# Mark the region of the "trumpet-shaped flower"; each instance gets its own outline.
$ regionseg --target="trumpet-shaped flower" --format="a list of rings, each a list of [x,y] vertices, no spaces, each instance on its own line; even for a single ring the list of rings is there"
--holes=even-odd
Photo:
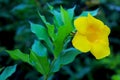
[[[72,41],[72,43],[74,47],[82,52],[86,52],[90,51],[95,57],[96,59],[100,59],[105,57],[109,55],[110,53],[109,43],[108,36],[110,34],[110,30],[108,26],[107,28],[107,25],[103,25],[105,24],[101,21],[95,18],[89,14],[88,15],[87,17],[81,17],[77,18],[74,22],[75,27],[77,30],[77,31]]]

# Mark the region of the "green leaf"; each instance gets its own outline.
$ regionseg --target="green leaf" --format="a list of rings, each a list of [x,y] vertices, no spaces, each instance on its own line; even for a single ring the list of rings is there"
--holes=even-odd
[[[51,11],[52,9],[53,11],[54,7],[47,3],[47,5]]]
[[[97,10],[89,11],[84,11],[79,15],[82,16],[88,16],[88,12],[89,13],[93,16],[96,16],[99,10],[100,9],[95,9]]]
[[[45,18],[45,17],[41,15],[39,11],[38,10],[38,14],[41,19],[45,25],[48,23]]]
[[[24,4],[20,4],[16,6],[11,10],[11,11],[15,13],[15,12],[19,11],[23,11],[27,9],[33,7],[30,5]]]
[[[75,9],[75,7],[71,8],[65,11],[61,6],[61,13],[58,11],[57,10],[53,9],[53,7],[50,4],[49,7],[51,11],[50,11],[54,15],[54,22],[56,26],[59,27],[63,25],[63,23],[65,23],[66,24],[66,22],[64,22],[65,21],[64,19],[67,19],[63,17],[67,17],[67,16],[63,16],[63,15],[61,15],[62,11],[65,14],[66,13],[66,14],[69,14],[69,17],[70,17],[69,22],[70,20],[73,20],[73,16],[74,16],[74,9]],[[63,21],[64,20],[64,21]]]
[[[30,60],[33,67],[35,67],[38,71],[39,72],[44,75],[48,74],[49,70],[50,64],[48,60],[47,56],[40,56],[36,53],[31,50],[30,56]]]
[[[64,65],[71,63],[75,58],[79,53],[80,55],[80,51],[79,51],[74,48],[70,48],[70,49],[65,50],[63,54],[61,56],[61,64]]]
[[[46,24],[48,29],[48,33],[50,37],[52,40],[53,42],[55,39],[55,35],[56,37],[55,30],[55,26],[50,24]]]
[[[55,26],[47,22],[44,16],[43,16],[38,12],[39,15],[41,19],[47,28],[48,32],[48,33],[51,39],[54,41],[55,33],[54,34],[55,28]]]
[[[53,73],[59,71],[61,67],[61,62],[60,64],[61,60],[60,62],[61,58],[60,56],[56,59],[55,60],[51,68],[50,72]]]
[[[54,53],[55,57],[58,57],[62,50],[64,45],[64,43],[68,36],[73,30],[73,26],[71,17],[68,12],[61,7],[61,13],[62,19],[64,23],[64,25],[58,28],[57,36],[56,37],[54,43],[55,48]]]
[[[70,24],[71,20],[71,15],[66,11],[68,10],[63,9],[62,5],[61,8],[60,6],[62,20],[65,25]],[[71,11],[71,13],[72,13],[72,12]]]
[[[64,53],[60,55],[54,63],[54,64],[51,70],[53,70],[50,72],[55,72],[59,71],[60,68],[64,65],[71,63],[75,58],[79,53],[80,55],[80,51],[77,50],[73,48],[70,48],[66,50],[63,52]]]
[[[63,25],[63,23],[61,15],[59,11],[52,9],[54,10],[49,11],[54,15],[54,23],[56,26],[56,28],[58,28]]]
[[[14,50],[10,50],[12,51],[8,50],[7,49],[8,54],[14,59],[17,60],[21,60],[25,62],[29,63],[29,55],[25,53],[23,53],[18,49]]]
[[[111,79],[112,80],[120,80],[120,74],[116,74],[112,76]]]
[[[46,48],[43,44],[42,45],[40,41],[36,40],[35,40],[33,45],[32,46],[32,51],[33,51],[39,55],[40,56],[47,56],[47,49]]]
[[[30,22],[31,27],[31,31],[37,36],[39,40],[42,40],[46,42],[50,49],[51,47],[52,49],[51,45],[52,46],[51,40],[49,38],[48,33],[46,28],[41,25],[35,24]]]
[[[4,71],[2,72],[0,76],[0,80],[5,80],[9,77],[16,71],[16,66],[18,65],[13,65],[15,66],[10,66],[6,67]]]
[[[76,6],[74,6],[74,7],[67,10],[68,13],[72,22],[73,19],[74,17],[74,11]]]
[[[55,23],[57,28],[58,28],[63,25],[62,17],[61,16],[60,12],[59,12],[55,10],[53,11],[54,17],[54,23]]]
[[[3,66],[1,69],[0,67],[0,73],[4,68]]]

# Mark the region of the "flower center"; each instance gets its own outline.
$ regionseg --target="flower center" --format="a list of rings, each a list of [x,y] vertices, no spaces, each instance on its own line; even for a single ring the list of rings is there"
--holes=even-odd
[[[98,40],[98,35],[99,29],[95,26],[89,26],[87,29],[86,35],[88,40],[91,42],[96,42],[94,41]]]

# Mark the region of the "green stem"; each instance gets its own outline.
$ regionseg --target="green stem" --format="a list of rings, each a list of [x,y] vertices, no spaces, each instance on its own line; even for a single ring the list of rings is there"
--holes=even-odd
[[[51,74],[51,72],[53,68],[54,64],[56,60],[55,57],[50,66],[50,69],[48,73],[48,78]]]
[[[51,64],[50,69],[47,75],[44,75],[44,80],[48,80],[49,76],[50,76],[51,70],[56,60],[57,59],[54,59]]]

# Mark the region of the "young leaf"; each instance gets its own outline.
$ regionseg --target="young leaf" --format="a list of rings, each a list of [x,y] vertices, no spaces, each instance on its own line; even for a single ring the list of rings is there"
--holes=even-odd
[[[37,36],[39,40],[42,40],[46,42],[49,48],[53,48],[51,47],[52,45],[51,40],[49,38],[48,33],[46,28],[41,25],[35,24],[30,22],[31,27],[31,31]]]
[[[42,45],[40,41],[36,40],[35,40],[33,45],[32,46],[32,51],[33,51],[40,56],[47,56],[47,51],[46,47],[44,47],[43,43]]]
[[[14,50],[10,50],[12,51],[8,50],[7,49],[8,54],[14,59],[18,60],[22,60],[23,61],[29,63],[29,55],[25,53],[23,53],[18,49]]]
[[[95,9],[97,10],[89,11],[84,11],[79,15],[82,16],[88,16],[88,12],[89,13],[93,16],[96,16],[99,10],[100,9]]]
[[[72,22],[74,15],[74,11],[76,6],[74,6],[74,7],[67,10],[67,12],[68,12]]]
[[[38,10],[38,14],[41,19],[45,25],[48,23],[45,18],[45,17],[41,15],[39,11]]]
[[[16,66],[18,65],[13,65],[15,66],[10,66],[6,67],[4,71],[0,74],[0,80],[5,80],[9,77],[16,71]]]
[[[51,12],[54,16],[54,22],[56,26],[56,28],[58,28],[63,25],[62,17],[61,16],[60,12],[56,11],[57,10],[52,10]]]
[[[71,24],[71,15],[66,11],[68,10],[63,9],[62,5],[61,8],[60,6],[62,20],[65,25],[70,24]],[[71,11],[71,13],[72,13],[72,12]]]
[[[47,58],[47,56],[40,56],[36,53],[31,50],[30,55],[30,60],[32,64],[32,66],[36,68],[40,73],[44,75],[48,74],[49,70],[49,66],[50,64]]]

